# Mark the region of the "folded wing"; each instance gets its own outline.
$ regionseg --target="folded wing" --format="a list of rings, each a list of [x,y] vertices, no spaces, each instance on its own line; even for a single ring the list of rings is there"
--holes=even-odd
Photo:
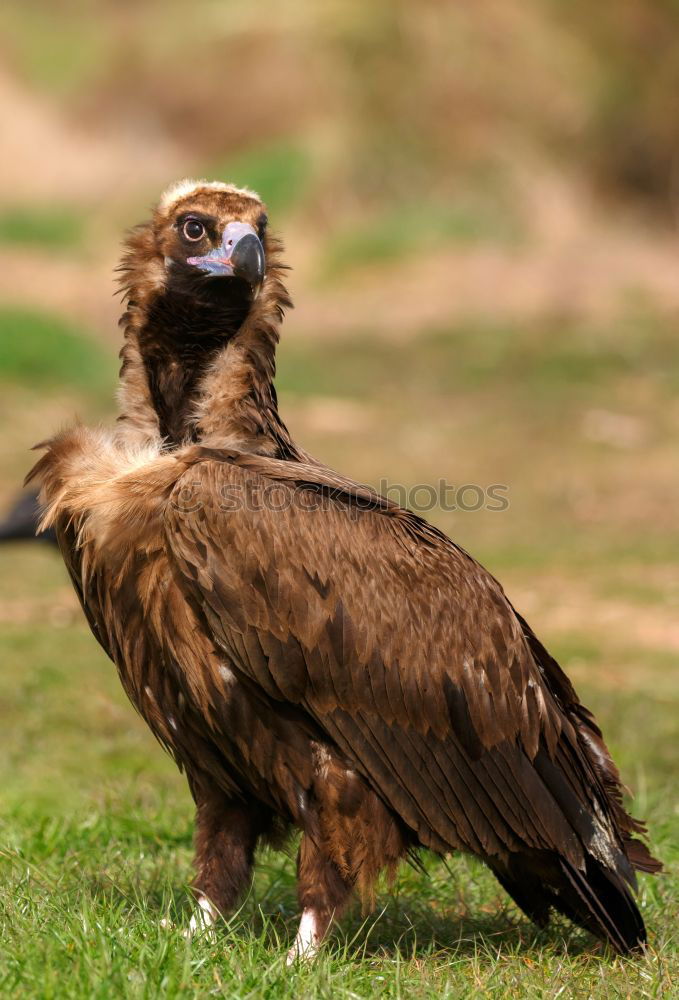
[[[510,605],[498,583],[460,548],[422,520],[371,491],[320,467],[205,449],[177,486],[167,516],[167,538],[191,599],[199,602],[212,635],[238,670],[278,702],[300,705],[341,749],[372,787],[414,832],[421,844],[441,852],[460,847],[483,856],[522,907],[539,922],[553,904],[625,949],[643,938],[643,927],[624,883],[633,883],[632,844],[637,868],[652,861],[632,833],[641,828],[621,808],[617,775],[595,725],[560,670]],[[592,886],[594,869],[629,914],[610,919],[590,897],[607,893]]]

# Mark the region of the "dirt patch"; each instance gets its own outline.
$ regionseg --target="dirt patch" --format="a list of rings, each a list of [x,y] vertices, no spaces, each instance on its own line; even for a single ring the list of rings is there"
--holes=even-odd
[[[96,206],[101,203],[121,202],[138,196],[145,187],[167,183],[181,171],[182,158],[177,147],[167,137],[118,128],[113,131],[86,129],[75,124],[44,96],[31,91],[0,66],[0,119],[3,123],[3,155],[0,167],[1,189],[14,202],[72,202]]]
[[[676,279],[676,262],[679,257],[679,240],[674,234],[663,234],[606,216],[593,201],[586,187],[574,178],[560,175],[541,162],[519,183],[527,232],[519,245],[479,245],[445,249],[372,269],[328,290],[303,289],[294,319],[295,331],[308,335],[345,334],[368,324],[386,335],[403,337],[426,328],[442,328],[459,321],[535,321],[546,315],[600,321],[615,319],[631,300],[651,303],[663,311],[679,311],[679,283]],[[309,260],[299,261],[303,274],[309,267]]]

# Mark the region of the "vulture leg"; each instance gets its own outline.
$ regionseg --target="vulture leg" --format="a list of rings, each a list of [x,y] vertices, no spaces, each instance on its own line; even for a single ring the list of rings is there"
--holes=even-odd
[[[217,789],[193,788],[197,805],[195,847],[195,867],[197,873],[194,886],[199,909],[191,919],[189,933],[211,927],[219,916],[230,912],[248,887],[251,877],[254,853],[259,836],[268,826],[268,816],[263,815],[260,805],[229,798]]]
[[[308,960],[314,957],[334,918],[340,915],[350,898],[354,885],[343,875],[335,864],[322,852],[308,835],[304,834],[300,846],[297,866],[299,903],[302,909],[302,915],[295,941],[287,956],[287,963],[291,964],[298,960]]]

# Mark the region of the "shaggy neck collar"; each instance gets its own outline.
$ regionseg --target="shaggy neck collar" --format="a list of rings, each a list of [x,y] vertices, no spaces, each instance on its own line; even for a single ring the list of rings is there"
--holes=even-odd
[[[253,304],[236,296],[221,305],[213,300],[204,303],[179,293],[168,294],[162,286],[149,287],[149,280],[136,282],[131,266],[124,267],[127,310],[121,320],[126,339],[121,354],[119,432],[128,443],[174,448],[191,440],[284,458],[301,457],[279,415],[274,384],[276,350],[283,313],[292,304],[280,277],[283,269],[278,258],[278,245],[267,246],[268,272],[259,296]]]

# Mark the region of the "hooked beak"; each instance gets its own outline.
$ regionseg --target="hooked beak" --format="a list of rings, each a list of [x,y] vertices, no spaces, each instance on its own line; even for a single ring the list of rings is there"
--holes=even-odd
[[[232,276],[244,279],[254,291],[262,284],[265,274],[265,259],[263,246],[254,228],[246,223],[238,222],[230,222],[224,229],[221,246],[214,249],[204,256],[187,258],[187,263],[215,276]]]

